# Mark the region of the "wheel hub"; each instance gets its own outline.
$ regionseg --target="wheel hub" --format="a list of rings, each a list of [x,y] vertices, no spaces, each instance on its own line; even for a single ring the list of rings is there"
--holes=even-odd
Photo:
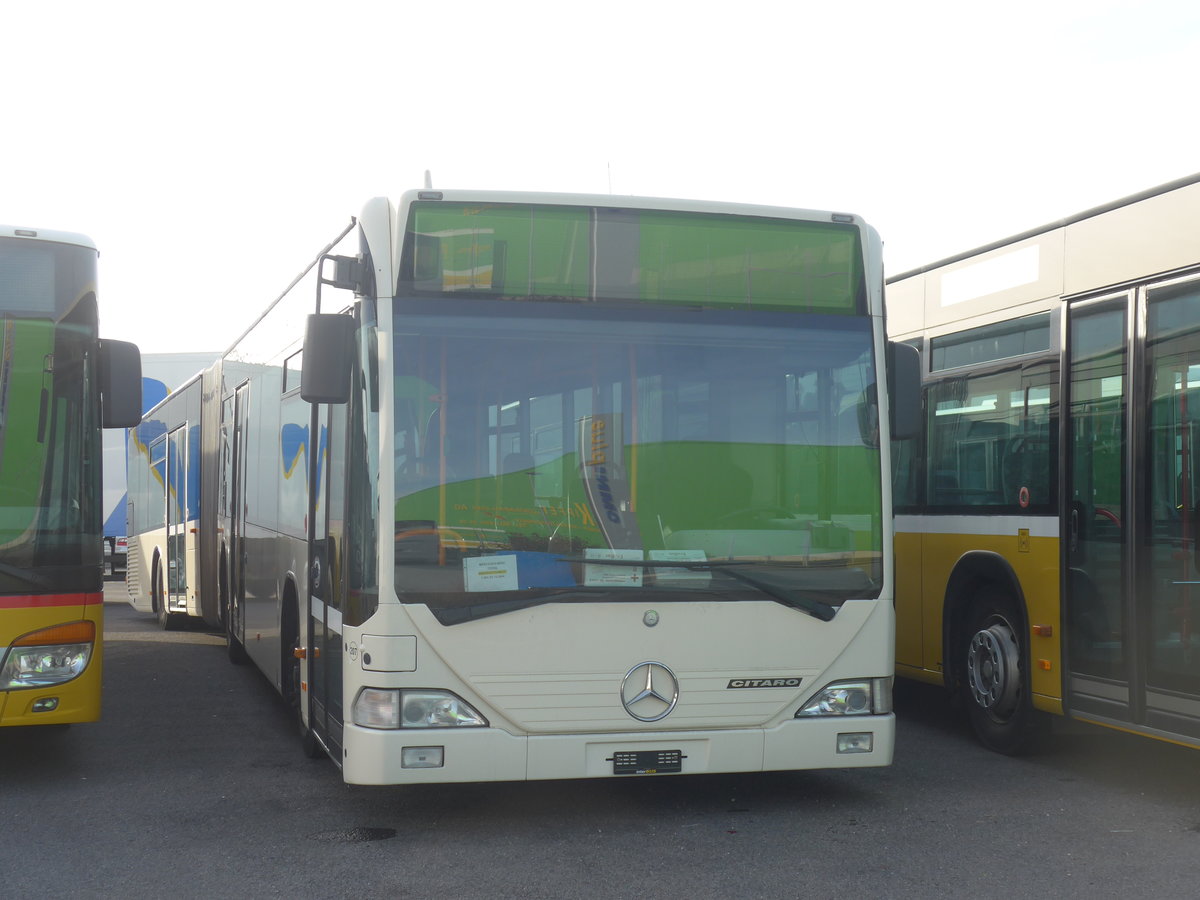
[[[1008,717],[1016,709],[1020,691],[1019,647],[1014,634],[1007,623],[1000,621],[980,630],[971,639],[967,656],[967,673],[969,686],[975,703],[995,717],[1002,719]]]

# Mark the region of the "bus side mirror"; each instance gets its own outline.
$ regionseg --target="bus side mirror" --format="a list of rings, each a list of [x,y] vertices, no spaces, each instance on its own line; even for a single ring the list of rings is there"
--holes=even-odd
[[[314,314],[308,316],[305,332],[303,366],[301,374],[301,397],[308,402],[340,404],[349,402],[351,387],[351,378],[355,348],[356,323],[353,317],[343,314]]]
[[[921,364],[919,352],[909,344],[889,342],[887,346],[888,366],[889,403],[891,412],[891,435],[893,439],[902,440],[918,437],[922,429],[921,400]]]
[[[102,339],[99,348],[98,366],[102,411],[102,424],[104,428],[130,428],[138,425],[142,418],[142,383],[140,353],[137,346],[127,342]]]

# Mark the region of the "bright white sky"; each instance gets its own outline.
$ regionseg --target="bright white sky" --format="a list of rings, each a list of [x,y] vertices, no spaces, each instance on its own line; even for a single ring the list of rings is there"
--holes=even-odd
[[[1015,0],[988,4],[948,0],[741,0],[737,3],[606,0],[597,3],[368,0],[213,0],[187,5],[135,0],[10,2],[0,15],[5,125],[0,143],[0,222],[85,232],[101,247],[101,334],[137,342],[149,354],[224,349],[371,197],[417,187],[429,168],[436,187],[604,192],[751,202],[858,212],[883,234],[887,269],[894,274],[1200,170],[1200,3],[1191,0]]]

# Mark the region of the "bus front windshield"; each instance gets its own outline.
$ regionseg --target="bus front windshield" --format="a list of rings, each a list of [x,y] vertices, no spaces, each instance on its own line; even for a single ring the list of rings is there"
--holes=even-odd
[[[0,593],[45,593],[100,589],[102,553],[99,482],[101,472],[99,406],[94,376],[97,333],[96,250],[82,245],[0,237]]]
[[[100,517],[97,502],[100,473],[100,444],[92,375],[91,349],[95,341],[95,327],[0,315],[0,470],[0,592],[33,593],[99,589],[101,556]]]
[[[871,321],[868,317],[634,306],[587,306],[506,301],[400,299],[394,304],[395,579],[401,601],[425,603],[446,622],[541,602],[632,599],[648,590],[665,600],[774,598],[803,608],[804,598],[831,610],[845,598],[877,596],[881,580],[882,508]]]

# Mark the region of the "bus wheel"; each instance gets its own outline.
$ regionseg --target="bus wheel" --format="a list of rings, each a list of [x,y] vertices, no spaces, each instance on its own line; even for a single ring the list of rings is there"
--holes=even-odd
[[[167,596],[164,589],[164,575],[161,560],[156,558],[153,566],[152,589],[152,596],[153,606],[159,626],[165,631],[173,630],[177,627],[178,619],[176,615],[169,612]]]
[[[228,587],[226,560],[223,553],[220,566],[219,587],[221,616],[224,626],[226,641],[227,657],[234,665],[243,665],[248,659],[243,642],[237,637],[235,619],[232,602],[232,597]]]
[[[305,756],[311,759],[318,759],[325,755],[322,747],[311,728],[304,721],[302,709],[305,699],[305,692],[301,675],[301,660],[302,644],[297,623],[293,620],[298,618],[294,611],[295,606],[293,601],[287,604],[283,625],[284,631],[284,640],[280,643],[286,656],[283,660],[282,677],[283,697],[296,724],[301,738],[301,746]]]
[[[243,643],[235,634],[235,625],[231,614],[232,610],[227,607],[225,625],[227,658],[235,665],[243,665],[248,659]]]
[[[964,667],[965,698],[972,727],[982,744],[994,751],[1013,756],[1026,750],[1036,735],[1039,719],[1031,704],[1024,637],[1015,603],[1003,590],[992,587],[981,590],[972,607],[961,650]]]

